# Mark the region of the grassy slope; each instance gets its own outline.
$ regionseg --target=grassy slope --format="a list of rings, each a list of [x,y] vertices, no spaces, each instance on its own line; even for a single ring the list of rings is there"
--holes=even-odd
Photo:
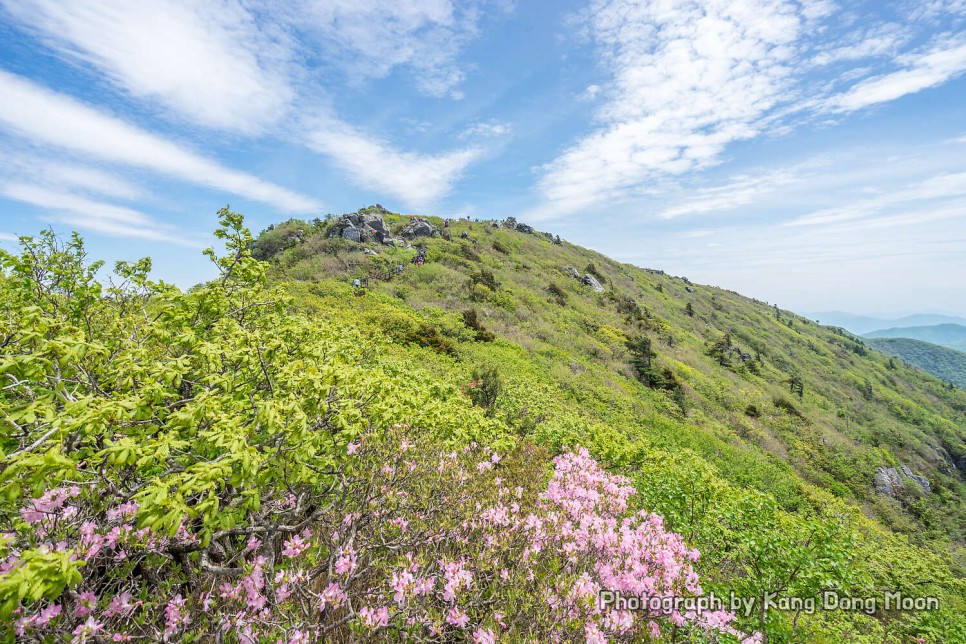
[[[405,342],[433,345],[432,332],[453,346],[449,352],[400,347],[445,380],[459,385],[469,382],[474,366],[497,365],[504,383],[497,412],[546,444],[594,443],[602,457],[636,440],[671,450],[690,449],[712,464],[731,485],[757,488],[772,494],[790,511],[804,505],[817,488],[860,506],[865,514],[918,543],[950,553],[953,569],[965,570],[966,498],[966,391],[950,390],[938,379],[900,364],[890,370],[886,356],[867,349],[859,338],[737,294],[620,263],[568,243],[556,245],[541,234],[527,234],[464,220],[451,224],[452,241],[426,239],[429,263],[418,269],[409,263],[414,251],[373,245],[379,257],[364,256],[360,244],[325,239],[321,228],[293,221],[261,237],[259,244],[270,249],[276,279],[291,282],[307,308],[332,309]],[[682,384],[685,412],[670,393],[641,385],[628,361],[627,338],[650,336],[658,365],[667,367]],[[935,493],[900,504],[875,494],[872,482],[877,467],[904,464],[929,478]],[[727,334],[741,351],[762,357],[754,367],[731,352],[725,366],[706,354],[709,346]],[[459,313],[473,306],[484,325],[499,336],[495,343],[474,342]],[[350,279],[380,272],[402,263],[406,272],[390,281],[373,280],[364,296],[353,297]],[[603,278],[608,292],[599,294],[564,273],[563,266],[574,265],[583,274],[591,262]],[[500,285],[495,291],[467,282],[482,269],[491,272]],[[931,446],[943,447],[960,466],[959,472],[945,466]],[[796,374],[804,381],[804,396],[792,394],[788,382]],[[637,319],[629,302],[637,303],[644,315]],[[464,230],[476,241],[458,239]],[[402,217],[386,217],[399,227]],[[775,406],[783,398],[790,406]]]
[[[901,359],[910,365],[918,368],[949,382],[961,388],[966,388],[966,353],[931,343],[907,338],[871,338],[865,341],[871,346],[884,353]]]

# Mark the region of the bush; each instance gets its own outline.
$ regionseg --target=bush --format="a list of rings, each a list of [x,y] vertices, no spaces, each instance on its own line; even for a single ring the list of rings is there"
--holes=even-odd
[[[492,243],[492,247],[498,252],[502,254],[507,255],[511,254],[511,250],[503,244],[498,240],[494,240]]]
[[[545,290],[550,294],[550,301],[558,305],[565,305],[567,300],[567,295],[565,291],[555,283],[551,283]]]
[[[455,351],[452,341],[442,336],[436,326],[430,323],[420,323],[416,328],[410,337],[411,341],[421,346],[426,347],[445,354],[454,355]]]
[[[798,419],[804,419],[804,417],[800,411],[790,402],[786,399],[782,397],[777,397],[773,399],[773,403],[777,408]]]
[[[484,409],[487,416],[494,416],[496,403],[502,388],[502,383],[497,367],[477,368],[472,371],[471,381],[463,387],[473,404]]]
[[[469,329],[475,332],[474,338],[478,341],[485,342],[493,341],[496,337],[494,333],[486,329],[480,321],[476,309],[472,308],[462,311],[462,318],[465,326]]]
[[[490,289],[492,291],[496,291],[499,289],[500,285],[495,278],[492,272],[481,268],[479,271],[475,272],[470,275],[470,281],[472,285],[480,285]]]
[[[595,277],[603,284],[607,282],[606,278],[601,274],[593,263],[589,263],[585,268],[585,273],[589,273]]]

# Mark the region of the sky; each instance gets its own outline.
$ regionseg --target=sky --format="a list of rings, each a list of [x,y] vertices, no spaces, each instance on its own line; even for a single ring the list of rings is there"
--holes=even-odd
[[[880,316],[934,311],[966,316],[966,0],[875,1],[793,0],[395,0],[205,0],[69,0],[0,0],[0,249],[16,250],[17,236],[45,229],[83,234],[91,255],[109,261],[152,256],[155,277],[188,288],[216,272],[200,251],[213,243],[218,209],[230,204],[256,233],[273,222],[349,212],[377,202],[395,212],[488,219],[511,216],[613,258],[730,289],[801,312],[839,310]]]

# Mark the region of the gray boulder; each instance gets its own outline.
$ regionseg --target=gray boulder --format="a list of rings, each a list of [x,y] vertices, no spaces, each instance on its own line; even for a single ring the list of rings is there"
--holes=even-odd
[[[916,483],[924,493],[929,494],[931,491],[931,486],[928,480],[923,476],[915,474],[908,466],[901,466],[900,470],[904,476],[910,479]]]
[[[901,493],[904,489],[904,484],[901,476],[895,468],[887,467],[879,467],[874,476],[874,484],[877,492],[895,499],[899,498]]]
[[[935,464],[941,472],[948,474],[953,474],[958,469],[952,457],[943,447],[934,445],[927,445],[929,460]]]
[[[582,282],[586,285],[590,286],[595,292],[601,293],[605,291],[605,289],[600,283],[593,275],[589,274],[585,274],[582,279]]]
[[[874,484],[877,492],[898,500],[907,489],[906,481],[911,481],[926,494],[931,493],[931,485],[925,477],[915,473],[907,466],[901,465],[898,469],[891,467],[879,467],[874,476]]]
[[[361,217],[361,224],[370,227],[375,231],[385,235],[389,235],[389,230],[381,215],[373,214],[368,214]]]
[[[576,267],[571,265],[567,265],[562,268],[563,273],[569,277],[580,280],[581,278],[580,274]]]
[[[367,214],[351,213],[342,216],[328,231],[327,236],[331,238],[339,237],[356,242],[362,242],[375,241],[386,244],[392,244],[393,240],[388,227],[384,221],[382,215],[369,213]]]
[[[409,239],[413,239],[425,237],[430,237],[438,233],[438,229],[433,225],[426,221],[414,221],[407,224],[399,234],[404,238]]]
[[[348,240],[356,242],[362,242],[362,231],[354,226],[349,225],[342,228],[341,233],[341,237]]]

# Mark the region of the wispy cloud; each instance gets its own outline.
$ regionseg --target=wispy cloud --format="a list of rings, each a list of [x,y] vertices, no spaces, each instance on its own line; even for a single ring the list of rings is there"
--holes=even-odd
[[[236,1],[186,2],[178,0],[158,0],[146,3],[121,0],[78,0],[66,3],[56,0],[3,0],[3,7],[18,23],[34,32],[51,47],[68,58],[95,66],[114,84],[139,99],[151,99],[199,124],[248,132],[259,131],[283,115],[293,95],[284,67],[290,55],[286,47],[259,29],[252,15]]]
[[[298,0],[289,6],[290,25],[306,38],[321,47],[325,56],[319,58],[322,65],[336,61],[342,72],[366,78],[382,78],[396,68],[403,68],[411,73],[418,89],[429,96],[461,98],[460,84],[465,80],[465,72],[461,66],[458,55],[465,44],[477,35],[479,18],[486,9],[501,11],[502,4],[476,1],[455,3],[450,0],[411,0],[387,3],[380,0],[335,0],[324,2]]]
[[[671,178],[694,174],[722,162],[730,145],[743,140],[787,133],[803,124],[828,119],[829,113],[849,113],[940,85],[966,72],[966,44],[950,25],[937,29],[934,20],[957,9],[948,5],[935,7],[925,34],[909,15],[860,27],[846,23],[863,19],[838,3],[749,0],[742,2],[699,2],[695,0],[669,0],[658,3],[640,3],[633,0],[597,0],[577,17],[597,50],[599,60],[613,77],[598,111],[596,127],[538,170],[537,190],[540,202],[530,214],[539,219],[560,217],[601,204],[633,200],[654,191]],[[712,190],[660,211],[665,218],[734,208],[750,201],[764,186],[751,179],[716,193]]]
[[[438,155],[423,155],[400,151],[387,142],[363,134],[344,123],[323,118],[317,118],[305,142],[309,147],[333,158],[358,183],[377,190],[383,190],[399,198],[411,208],[425,208],[431,206],[448,193],[467,166],[482,153],[474,148]]]
[[[933,201],[960,197],[959,209],[963,208],[962,198],[966,196],[966,172],[942,174],[898,188],[885,190],[874,196],[807,214],[789,221],[784,225],[791,226],[812,226],[837,223],[866,218],[899,206],[906,208],[913,204],[923,217],[928,216],[930,209],[926,206]]]
[[[695,195],[682,200],[658,213],[660,219],[671,219],[684,216],[706,214],[712,212],[733,210],[742,206],[752,203],[766,195],[786,187],[804,182],[808,177],[808,168],[815,166],[815,161],[785,169],[737,176],[722,185],[697,189]]]
[[[297,142],[309,139],[309,148],[323,153],[364,189],[384,189],[412,204],[427,205],[448,192],[467,164],[480,156],[474,148],[443,154],[401,150],[324,107],[331,100],[325,74],[340,74],[356,80],[384,77],[395,69],[408,70],[417,89],[430,96],[458,98],[465,75],[458,57],[465,44],[477,35],[480,18],[489,10],[504,11],[503,3],[482,0],[456,4],[448,0],[413,0],[389,4],[375,0],[338,0],[327,2],[299,0],[283,5],[265,0],[216,0],[202,3],[166,0],[146,4],[112,0],[79,0],[67,4],[53,0],[0,0],[9,15],[63,56],[98,69],[115,87],[179,120],[249,136],[271,136]],[[168,145],[158,156],[159,140],[152,141],[153,152],[137,155],[123,142],[134,137],[129,125],[121,140],[123,162],[147,167],[300,212],[318,209],[318,202],[237,172]],[[506,134],[508,126],[495,122],[480,124],[475,136]],[[58,136],[57,144],[91,151],[86,143],[78,146],[77,136]],[[307,115],[324,112],[325,128],[318,128]],[[38,132],[19,127],[23,135],[42,136]],[[307,124],[309,129],[293,131],[293,124]],[[117,121],[112,134],[118,134],[123,124]]]
[[[50,211],[54,219],[75,227],[102,233],[112,236],[137,238],[175,243],[187,246],[198,246],[197,242],[191,242],[171,229],[159,224],[146,214],[133,209],[102,202],[74,194],[54,190],[47,187],[14,182],[0,183],[0,194],[7,198],[36,206]]]
[[[794,44],[801,26],[793,4],[787,2],[701,3],[685,0],[662,3],[640,3],[629,0],[597,0],[588,13],[591,35],[614,75],[613,89],[598,115],[602,127],[579,141],[544,168],[538,187],[547,201],[560,213],[579,210],[597,202],[632,195],[654,175],[665,174],[675,175],[713,164],[727,144],[757,135],[761,117],[779,101],[787,87]]]
[[[110,162],[147,169],[194,184],[208,187],[271,205],[283,211],[307,212],[320,209],[317,201],[251,175],[234,170],[174,142],[148,132],[88,106],[68,96],[47,89],[0,69],[0,92],[5,98],[0,104],[0,126],[33,142],[40,142]]]
[[[466,139],[500,137],[508,136],[512,131],[512,126],[508,123],[498,121],[492,118],[491,120],[473,123],[462,132],[459,136],[460,139]]]
[[[5,179],[23,181],[53,188],[65,189],[129,201],[145,197],[144,190],[130,181],[122,178],[113,173],[100,168],[60,159],[53,155],[45,155],[36,150],[0,151],[0,164],[4,169]]]
[[[841,95],[830,97],[826,102],[826,109],[839,112],[851,112],[881,103],[891,101],[944,83],[966,72],[966,41],[941,44],[921,53],[900,56],[896,61],[902,68],[896,71],[863,80]]]

